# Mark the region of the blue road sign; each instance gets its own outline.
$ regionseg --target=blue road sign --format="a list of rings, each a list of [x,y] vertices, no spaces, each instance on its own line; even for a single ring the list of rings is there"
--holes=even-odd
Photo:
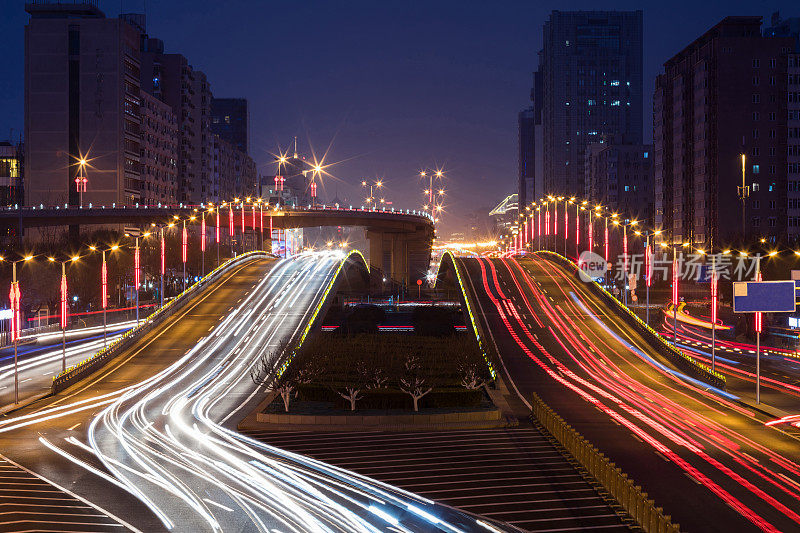
[[[733,282],[733,305],[735,313],[774,312],[796,312],[796,281],[765,281]]]

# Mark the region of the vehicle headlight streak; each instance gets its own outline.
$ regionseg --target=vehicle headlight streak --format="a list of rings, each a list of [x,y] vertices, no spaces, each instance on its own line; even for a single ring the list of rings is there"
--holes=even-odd
[[[476,519],[393,487],[347,471],[255,441],[221,425],[230,415],[251,404],[257,392],[248,375],[266,349],[285,339],[300,337],[339,269],[342,253],[316,252],[281,261],[203,340],[175,363],[144,382],[100,401],[108,404],[89,424],[87,445],[71,438],[62,444],[93,453],[103,469],[83,461],[49,441],[42,444],[92,472],[109,471],[109,477],[147,505],[168,529],[225,531],[229,530],[332,531],[378,532],[386,529],[388,519],[399,530],[439,529],[456,533],[476,527]],[[97,406],[97,401],[85,405],[64,406],[64,410]],[[36,423],[44,413],[22,423]]]

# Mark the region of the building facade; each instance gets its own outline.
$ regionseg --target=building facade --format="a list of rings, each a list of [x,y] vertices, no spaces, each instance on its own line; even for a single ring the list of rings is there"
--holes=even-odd
[[[216,135],[212,135],[212,175],[211,190],[208,197],[210,201],[217,203],[248,196],[256,196],[258,177],[255,163],[250,157],[235,146]]]
[[[147,205],[178,204],[178,151],[179,135],[176,117],[171,107],[143,90],[141,94],[142,110],[142,130],[143,140],[141,152],[141,202]]]
[[[95,205],[134,204],[140,200],[141,186],[140,160],[141,144],[139,31],[123,19],[108,19],[98,8],[88,3],[69,4],[36,2],[25,4],[30,17],[25,29],[25,148],[26,169],[25,204],[78,205],[81,199],[75,181],[79,171],[78,161],[87,158],[88,182],[82,203]]]
[[[624,143],[642,144],[642,12],[592,11],[567,12],[553,11],[543,28],[543,47],[539,54],[539,71],[542,83],[543,193],[570,196],[585,195],[585,147],[607,136],[621,136]]]
[[[249,121],[247,100],[243,98],[213,98],[211,102],[211,128],[212,132],[238,149],[245,154],[249,153],[248,133]]]
[[[761,17],[727,17],[665,63],[665,72],[657,77],[653,103],[654,133],[655,221],[666,232],[665,237],[675,243],[691,242],[709,248],[761,237],[775,243],[785,237],[787,225],[787,181],[786,177],[787,129],[787,55],[791,47],[791,39],[761,36]],[[739,194],[743,179],[748,196],[742,201]]]
[[[791,51],[787,56],[787,168],[787,239],[791,245],[797,245],[800,241],[800,18],[781,19],[778,12],[772,15],[771,26],[765,30],[764,35],[770,37],[783,37],[792,39],[794,43]]]
[[[0,206],[6,206],[23,205],[24,201],[23,188],[24,162],[24,148],[22,144],[14,144],[6,141],[0,143]]]
[[[593,204],[601,204],[631,220],[636,220],[652,228],[654,220],[654,199],[652,183],[653,178],[652,153],[652,145],[636,145],[597,143],[588,146],[586,150],[586,179],[588,194],[587,199]]]

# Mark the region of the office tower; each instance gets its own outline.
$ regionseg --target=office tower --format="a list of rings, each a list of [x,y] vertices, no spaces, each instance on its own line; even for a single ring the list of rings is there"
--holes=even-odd
[[[25,114],[26,204],[77,205],[82,201],[75,182],[81,158],[88,158],[86,191],[83,195],[84,205],[134,204],[141,199],[140,168],[141,143],[139,31],[123,19],[105,17],[104,13],[91,3],[58,3],[36,2],[25,4],[30,17],[25,29]]]
[[[623,144],[642,144],[642,12],[592,11],[565,12],[553,11],[543,28],[543,47],[539,54],[539,70],[542,85],[543,183],[542,193],[581,197],[586,194],[584,164],[586,146],[607,137],[620,137]]]
[[[244,153],[248,154],[248,107],[247,100],[243,98],[213,98],[211,102],[211,128],[212,132]]]
[[[731,245],[738,241],[762,238],[774,243],[786,235],[787,193],[786,167],[787,139],[787,55],[793,45],[791,39],[761,36],[761,17],[727,17],[666,62],[664,73],[657,77],[653,104],[654,124],[655,224],[665,229],[665,237],[675,243],[691,242],[706,248]],[[740,194],[743,190],[747,193],[743,203]]]

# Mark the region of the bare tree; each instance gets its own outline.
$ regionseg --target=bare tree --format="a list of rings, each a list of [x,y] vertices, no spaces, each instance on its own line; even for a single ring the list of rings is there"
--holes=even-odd
[[[332,379],[329,387],[338,395],[349,402],[351,411],[356,411],[356,402],[364,397],[361,394],[364,389],[369,388],[371,374],[365,358],[361,357],[351,363],[355,368],[355,372],[349,372],[345,379],[344,384],[338,383]]]
[[[461,378],[461,385],[469,390],[475,390],[486,386],[487,382],[480,369],[477,363],[473,362],[462,362],[458,367],[458,372]]]
[[[366,369],[368,381],[367,388],[371,390],[376,390],[384,388],[388,380],[388,376],[385,369],[379,366],[372,366]]]
[[[419,356],[410,353],[405,362],[403,375],[400,381],[400,389],[404,392],[410,395],[413,401],[414,412],[418,412],[418,402],[434,388],[429,384],[431,379],[424,375]]]
[[[289,411],[292,394],[300,384],[305,383],[308,375],[304,368],[298,368],[298,365],[291,365],[281,371],[287,355],[290,351],[290,340],[283,340],[272,350],[263,354],[259,360],[251,369],[250,374],[251,378],[256,385],[270,392],[275,391],[280,395],[283,401],[285,412]]]

